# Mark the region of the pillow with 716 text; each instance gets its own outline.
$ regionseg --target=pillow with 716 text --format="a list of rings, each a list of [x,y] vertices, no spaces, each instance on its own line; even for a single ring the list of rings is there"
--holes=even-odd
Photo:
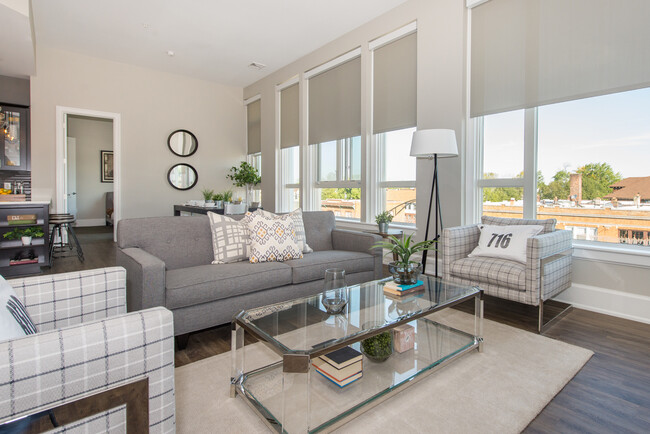
[[[482,256],[493,257],[526,263],[526,248],[528,238],[538,235],[544,228],[540,225],[523,225],[509,226],[487,225],[480,224],[479,227],[481,233],[478,245],[468,256],[473,257]]]

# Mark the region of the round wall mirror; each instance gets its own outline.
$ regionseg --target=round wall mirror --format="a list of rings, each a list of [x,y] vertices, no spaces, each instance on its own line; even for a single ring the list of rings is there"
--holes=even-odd
[[[171,186],[179,190],[188,190],[194,187],[198,180],[198,175],[195,169],[190,165],[184,163],[173,165],[170,169],[167,176],[169,182]]]
[[[176,155],[183,157],[191,156],[198,150],[198,141],[194,135],[194,134],[186,130],[176,130],[169,135],[168,140],[168,148]]]

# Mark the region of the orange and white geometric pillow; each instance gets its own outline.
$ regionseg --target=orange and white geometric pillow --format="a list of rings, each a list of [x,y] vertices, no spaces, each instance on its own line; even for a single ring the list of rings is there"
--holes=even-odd
[[[248,217],[246,222],[250,238],[249,255],[249,259],[250,263],[270,262],[281,262],[292,259],[300,259],[303,257],[302,252],[297,243],[295,228],[291,216],[287,215],[270,218],[260,214],[253,214]]]

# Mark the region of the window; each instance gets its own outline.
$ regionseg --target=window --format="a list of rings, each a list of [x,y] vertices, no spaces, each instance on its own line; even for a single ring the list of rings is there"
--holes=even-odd
[[[282,211],[292,211],[300,207],[300,156],[299,147],[295,146],[281,150],[282,183],[283,187],[281,197],[281,201]]]
[[[247,158],[247,162],[257,169],[261,177],[262,172],[261,163],[261,152],[256,153],[248,155]],[[254,202],[261,202],[261,184],[257,184],[259,185],[254,186],[252,192],[253,196],[250,200]]]
[[[649,246],[648,237],[650,230],[650,170],[647,165],[650,155],[650,88],[642,89],[560,103],[514,112],[485,116],[475,122],[482,129],[483,179],[477,180],[477,186],[482,189],[483,214],[504,217],[557,218],[557,228],[571,230],[574,239],[610,243]],[[526,186],[533,183],[537,194],[524,195]],[[520,167],[529,169],[517,173]],[[527,148],[529,157],[523,158]],[[527,208],[532,211],[526,216]]]
[[[360,136],[350,138],[322,143],[313,146],[316,154],[316,202],[320,204],[319,210],[333,211],[336,216],[348,219],[361,220],[361,214],[361,144]]]
[[[524,152],[524,135],[525,113],[524,109],[515,111],[484,116],[481,121],[482,131],[483,157],[480,175],[482,179],[479,183],[481,188],[482,206],[482,215],[501,217],[524,218],[523,204]]]
[[[379,159],[378,169],[379,173],[378,194],[378,206],[377,213],[387,211],[394,215],[393,222],[398,223],[416,225],[416,190],[415,186],[416,166],[416,158],[409,156],[410,144],[415,127],[399,130],[374,135]]]

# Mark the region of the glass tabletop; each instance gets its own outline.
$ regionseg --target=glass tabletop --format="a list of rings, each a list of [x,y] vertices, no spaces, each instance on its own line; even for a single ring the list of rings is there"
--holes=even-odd
[[[344,342],[356,341],[380,331],[442,309],[459,301],[476,295],[481,290],[477,287],[460,285],[443,281],[443,279],[423,275],[419,278],[424,282],[424,289],[404,296],[393,296],[384,293],[383,286],[393,279],[387,279],[348,286],[348,302],[341,314],[328,314],[322,303],[323,293],[316,295],[244,311],[236,316],[236,320],[277,349],[282,354],[296,353],[315,355]]]

